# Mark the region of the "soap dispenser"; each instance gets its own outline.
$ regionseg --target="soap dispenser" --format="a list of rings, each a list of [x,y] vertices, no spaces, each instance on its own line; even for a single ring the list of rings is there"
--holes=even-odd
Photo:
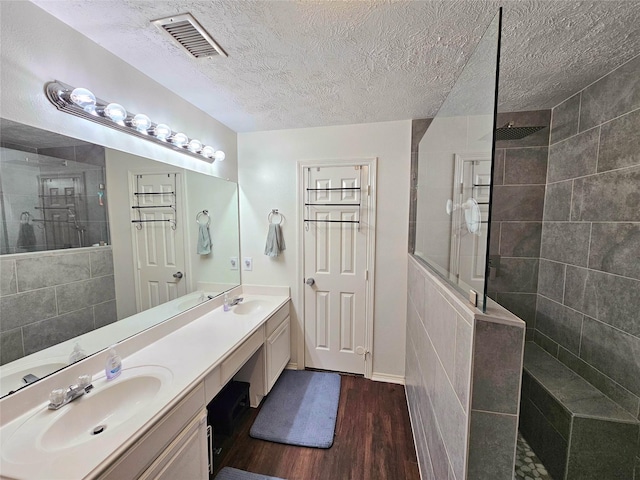
[[[110,347],[106,362],[105,369],[105,373],[108,380],[115,378],[120,375],[122,366],[121,357],[117,353],[115,349],[115,345]]]
[[[224,295],[223,306],[223,310],[227,313],[230,309],[229,301],[227,292]]]

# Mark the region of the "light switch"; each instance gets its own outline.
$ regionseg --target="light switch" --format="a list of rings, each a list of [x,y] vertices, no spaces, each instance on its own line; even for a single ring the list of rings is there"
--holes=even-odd
[[[243,262],[243,269],[246,271],[251,271],[252,269],[252,257],[244,257]]]
[[[230,270],[237,270],[239,269],[238,262],[238,257],[230,257]]]

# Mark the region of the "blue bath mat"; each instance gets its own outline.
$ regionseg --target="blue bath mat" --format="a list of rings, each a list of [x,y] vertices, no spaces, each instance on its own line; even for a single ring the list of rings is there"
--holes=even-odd
[[[220,471],[216,476],[214,480],[284,480],[277,477],[268,476],[244,471],[230,467],[223,467]]]
[[[279,443],[316,448],[329,448],[333,444],[340,392],[340,378],[339,374],[320,372],[285,370],[280,377],[267,397],[250,431],[250,437]]]

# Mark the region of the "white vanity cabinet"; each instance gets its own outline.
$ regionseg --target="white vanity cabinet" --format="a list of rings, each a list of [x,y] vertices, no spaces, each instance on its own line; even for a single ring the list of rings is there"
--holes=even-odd
[[[209,459],[209,446],[206,421],[206,406],[230,379],[248,381],[251,385],[252,406],[257,406],[265,395],[269,392],[290,360],[290,303],[287,302],[223,359],[219,365],[206,374],[202,382],[158,422],[152,429],[133,445],[100,476],[98,480],[172,480],[180,478],[192,480],[208,479]]]
[[[172,480],[181,479],[206,480],[209,472],[209,458],[207,416],[206,409],[188,425],[145,472],[141,475],[140,480]]]
[[[133,445],[111,466],[98,479],[103,480],[125,480],[143,478],[147,480],[156,479],[164,480],[182,478],[193,480],[207,480],[209,466],[208,457],[205,394],[204,384],[201,383],[157,423],[152,429]]]
[[[270,392],[273,386],[288,363],[290,358],[290,324],[289,303],[288,303],[280,309],[267,321],[266,328],[265,352],[266,374],[266,393]]]
[[[24,480],[38,480],[42,478],[82,478],[88,480],[171,480],[175,479],[208,480],[209,474],[210,443],[208,433],[206,407],[231,379],[249,382],[250,405],[256,408],[272,388],[290,359],[290,300],[287,289],[277,286],[265,293],[265,287],[260,287],[259,292],[243,291],[251,304],[246,308],[224,313],[220,305],[199,306],[124,341],[120,348],[125,351],[122,376],[108,384],[100,377],[94,381],[95,388],[89,399],[104,395],[126,395],[137,392],[138,381],[143,393],[148,386],[143,379],[149,376],[158,378],[160,383],[156,390],[142,397],[145,405],[131,412],[125,421],[107,421],[106,427],[98,436],[75,443],[52,453],[32,446],[33,461],[23,462],[24,454],[10,456],[4,446],[7,441],[13,442],[11,451],[20,450],[23,436],[15,434],[42,408],[41,401],[51,390],[65,384],[77,375],[103,369],[104,355],[88,357],[60,372],[51,375],[30,388],[0,400],[3,413],[0,434],[3,438],[2,477]],[[87,415],[90,424],[93,415],[103,415],[91,400],[84,403],[80,400],[64,407],[66,411],[80,409],[75,415]],[[43,428],[56,420],[51,415],[36,418]],[[124,399],[120,408],[125,410],[129,408]]]

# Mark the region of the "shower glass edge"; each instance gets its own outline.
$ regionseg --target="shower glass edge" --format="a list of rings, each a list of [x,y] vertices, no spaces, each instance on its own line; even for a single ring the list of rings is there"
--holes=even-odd
[[[439,110],[418,145],[416,192],[416,215],[414,247],[412,252],[414,256],[468,298],[471,290],[478,292],[477,307],[486,312],[487,302],[486,286],[490,270],[489,255],[497,103],[502,9],[500,8],[488,27]]]

